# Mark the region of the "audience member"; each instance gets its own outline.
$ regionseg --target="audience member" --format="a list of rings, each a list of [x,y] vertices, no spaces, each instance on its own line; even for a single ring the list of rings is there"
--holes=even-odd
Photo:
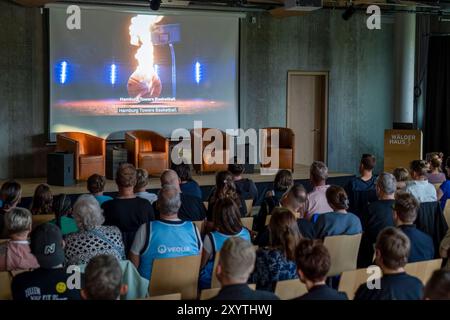
[[[270,292],[250,289],[247,283],[247,281],[255,266],[255,249],[251,243],[239,237],[231,237],[223,243],[216,271],[216,275],[222,286],[217,296],[211,300],[279,300],[277,296]]]
[[[326,213],[318,215],[314,224],[315,238],[322,239],[328,236],[345,235],[352,235],[362,233],[362,228],[360,220],[355,214],[346,211],[349,207],[349,201],[346,193],[342,187],[333,185],[327,189],[326,194],[327,200],[333,212]]]
[[[101,254],[112,254],[120,260],[125,258],[124,245],[122,239],[122,235],[116,226],[103,226],[105,219],[102,213],[102,210],[97,200],[91,195],[81,195],[74,204],[73,212],[73,216],[77,224],[79,232],[69,234],[66,238],[65,256],[68,264],[75,265],[87,264],[91,258]],[[105,203],[114,202],[112,200]]]
[[[192,179],[191,169],[188,163],[183,162],[180,164],[172,164],[171,169],[176,172],[180,180],[180,189],[183,194],[196,197],[203,201],[203,197],[201,189],[199,185],[196,181]]]
[[[105,195],[104,194],[104,190],[106,183],[106,179],[104,176],[97,174],[93,174],[88,178],[87,183],[87,188],[88,190],[96,199],[99,202],[100,206],[105,202],[113,199],[112,197]]]
[[[39,267],[39,264],[35,257],[31,252],[27,238],[32,228],[32,218],[29,210],[22,208],[13,208],[6,213],[5,218],[5,228],[8,234],[9,238],[7,242],[0,244],[0,271],[7,271],[22,270],[35,269]]]
[[[447,260],[446,262],[445,269],[450,271],[450,229],[448,229],[446,234],[443,239],[442,239],[440,244],[439,251],[440,255],[442,258]]]
[[[436,270],[428,281],[425,287],[424,292],[424,299],[429,300],[450,300],[450,271],[441,269],[442,270]]]
[[[399,167],[394,169],[393,174],[396,179],[397,183],[397,190],[402,190],[403,192],[406,188],[406,185],[411,179],[408,169],[401,167]]]
[[[297,278],[297,274],[295,260],[296,257],[295,250],[301,238],[301,236],[296,219],[293,213],[287,209],[277,207],[272,211],[272,215],[269,224],[269,236],[270,242],[268,247],[264,248],[259,248],[257,252],[255,269],[251,277],[252,283],[256,283],[256,288],[261,290],[274,291],[275,287],[277,281],[287,280]]]
[[[399,229],[392,227],[388,227],[381,232],[378,236],[376,244],[376,264],[380,267],[383,274],[379,284],[369,288],[367,283],[363,283],[358,289],[355,295],[355,300],[418,300],[422,298],[423,290],[423,286],[420,280],[405,273],[404,268],[408,261],[408,257],[410,249],[410,242],[407,236]]]
[[[153,261],[157,259],[196,255],[200,255],[202,248],[202,243],[199,231],[193,222],[189,221],[182,221],[178,216],[178,212],[181,206],[181,202],[179,189],[172,185],[166,184],[160,190],[158,196],[158,207],[160,215],[160,220],[153,221],[142,225],[138,230],[132,246],[130,252],[129,258],[138,270],[142,277],[150,280],[151,278]]]
[[[426,164],[425,160],[415,160],[411,162],[410,172],[413,180],[407,182],[405,191],[411,194],[420,202],[430,202],[437,201],[436,189],[433,185],[428,182],[426,174],[427,173]]]
[[[253,204],[257,201],[258,195],[258,191],[256,185],[252,180],[247,178],[243,178],[242,175],[244,172],[244,164],[232,163],[228,165],[228,171],[231,172],[237,191],[245,200],[249,200],[249,199],[253,200]]]
[[[78,228],[75,220],[71,217],[72,213],[72,206],[71,202],[70,197],[65,194],[61,194],[56,197],[54,197],[52,207],[55,215],[55,219],[51,220],[50,223],[56,224],[61,231],[64,236],[71,233],[77,232]]]
[[[308,194],[308,201],[307,218],[310,219],[313,214],[318,214],[325,213],[333,211],[332,210],[327,201],[326,196],[326,191],[328,188],[330,186],[325,183],[328,178],[328,168],[323,162],[319,161],[314,161],[310,168],[310,181],[313,187],[313,191]]]
[[[250,242],[251,240],[250,232],[242,226],[239,209],[234,201],[228,198],[226,198],[216,201],[213,211],[213,217],[214,231],[207,234],[204,240],[200,277],[200,289],[210,288],[215,256],[221,249],[224,243],[228,238],[235,237],[240,237]]]
[[[297,298],[297,300],[347,300],[347,297],[345,293],[341,293],[326,285],[326,278],[331,266],[331,258],[327,249],[320,240],[315,240],[303,239],[299,244],[296,250],[296,256],[297,270],[300,281],[304,283],[308,291],[309,292]]]
[[[446,182],[446,176],[442,171],[442,160],[439,158],[432,158],[430,161],[430,170],[426,175],[427,178],[429,183],[434,184],[442,184],[445,180]]]
[[[137,181],[134,190],[136,196],[147,200],[152,204],[157,200],[157,195],[153,193],[147,192],[146,189],[147,186],[149,181],[149,178],[147,170],[138,168],[136,172]]]
[[[63,267],[65,259],[64,252],[64,242],[60,229],[54,225],[49,223],[45,223],[36,227],[31,234],[31,251],[37,259],[40,267],[32,271],[21,273],[13,278],[12,285],[12,292],[13,300],[80,300],[80,290],[75,288],[69,288],[67,285],[69,278],[73,277],[75,271],[71,272]]]
[[[116,175],[116,182],[119,192],[118,197],[112,200],[104,202],[102,206],[104,210],[105,221],[105,225],[114,226],[118,227],[122,234],[126,255],[128,253],[135,236],[136,231],[141,225],[155,219],[154,209],[148,200],[137,197],[134,193],[134,188],[136,184],[136,170],[134,166],[130,164],[123,164],[119,166]]]
[[[419,208],[419,202],[411,194],[404,192],[400,192],[396,194],[393,215],[395,225],[407,235],[410,241],[410,250],[408,263],[434,259],[434,246],[432,238],[427,234],[417,229],[414,223],[417,217],[417,212]]]
[[[440,202],[441,208],[444,209],[446,204],[447,200],[450,199],[450,180],[447,180],[442,183],[437,191],[437,196]],[[450,157],[448,157],[446,161],[445,169],[448,177],[449,176],[450,178]]]
[[[117,258],[111,255],[102,254],[95,257],[90,260],[85,270],[85,277],[84,286],[81,291],[81,295],[84,300],[119,300],[121,296],[126,294],[128,289],[127,285],[122,283],[122,271]]]
[[[16,207],[21,200],[22,189],[20,184],[14,181],[8,181],[2,184],[0,191],[0,199],[3,201],[2,206],[0,209],[0,240],[8,237],[7,231],[5,227],[5,223],[4,218],[5,218],[5,214],[11,210]]]
[[[30,212],[34,215],[47,214],[53,214],[52,207],[53,200],[53,196],[49,186],[46,184],[41,184],[36,187],[32,201]]]
[[[180,194],[181,206],[178,212],[178,218],[184,221],[200,221],[205,219],[206,215],[206,210],[204,205],[201,199],[195,196],[188,194],[182,193],[180,186],[180,180],[177,174],[174,170],[167,170],[163,172],[160,178],[161,183],[161,187],[168,185],[172,185],[177,189]],[[154,205],[158,206],[158,201]],[[158,216],[158,210],[156,210]]]

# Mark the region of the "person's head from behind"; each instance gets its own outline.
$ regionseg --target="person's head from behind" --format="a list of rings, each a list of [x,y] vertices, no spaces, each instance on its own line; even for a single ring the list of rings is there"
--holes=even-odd
[[[372,172],[376,165],[376,159],[374,155],[370,154],[363,154],[361,158],[359,170],[361,175],[362,175],[365,173],[372,173]]]
[[[437,158],[432,158],[430,161],[430,169],[432,173],[437,173],[441,172],[442,162],[442,160],[443,159],[435,157]]]
[[[402,167],[399,167],[394,169],[393,174],[397,182],[406,182],[410,180],[411,178],[409,172],[406,168]]]
[[[7,211],[17,206],[21,199],[22,190],[21,186],[18,182],[14,181],[8,181],[4,183],[3,184],[0,190],[0,200],[2,200],[3,204],[2,206],[3,210]]]
[[[68,216],[72,214],[72,205],[70,197],[65,194],[59,194],[53,198],[53,201],[52,208],[55,215],[56,220],[56,224],[60,227],[61,227],[61,217],[66,216]]]
[[[221,171],[216,174],[216,181],[215,198],[218,199],[228,197],[233,199],[236,198],[236,187],[233,179],[233,175],[228,171]]]
[[[393,218],[396,225],[409,224],[413,224],[417,218],[417,214],[420,204],[418,200],[413,196],[409,193],[405,192],[398,192],[395,197],[395,202],[393,210]]]
[[[424,289],[424,299],[429,300],[450,300],[450,271],[445,269],[435,270],[431,277],[428,281]]]
[[[292,174],[290,171],[285,169],[280,169],[277,173],[274,179],[274,189],[277,191],[283,191],[283,192],[287,190],[294,184],[294,180],[293,179]]]
[[[244,172],[244,165],[236,162],[237,163],[232,163],[228,164],[228,171],[231,172],[231,173],[235,179],[240,177]]]
[[[389,173],[383,172],[378,177],[376,181],[376,191],[378,199],[382,200],[383,199],[389,199],[393,198],[395,193],[397,189],[397,182],[394,176],[395,175],[393,175]]]
[[[136,169],[132,164],[126,163],[122,164],[121,164],[117,170],[115,180],[117,185],[119,189],[119,193],[125,190],[128,190],[133,191],[137,181],[137,178]]]
[[[392,272],[402,272],[405,265],[407,264],[410,251],[410,240],[400,229],[393,227],[387,227],[381,231],[377,237],[375,248],[376,256],[375,262],[385,273]]]
[[[277,207],[272,210],[269,226],[269,243],[272,248],[281,250],[287,259],[291,261],[295,261],[295,251],[297,246],[301,239],[301,236],[295,215],[288,209],[280,207]]]
[[[324,246],[322,241],[318,240],[303,239],[299,244],[296,250],[296,258],[297,270],[300,280],[310,288],[315,284],[324,283],[331,266],[331,258],[328,249]]]
[[[140,192],[145,191],[147,184],[148,186],[149,178],[147,170],[139,168],[139,169],[136,170],[136,184],[134,188],[134,192]]]
[[[213,214],[213,221],[215,230],[216,230],[223,234],[229,235],[233,235],[238,233],[242,230],[243,224],[242,226],[240,211],[238,206],[234,200],[230,198],[222,198],[224,199],[219,199],[214,203]]]
[[[256,253],[252,243],[239,237],[231,237],[225,241],[221,249],[218,264],[216,270],[216,274],[219,281],[221,282],[222,286],[234,284],[242,284],[247,283],[247,281],[254,268],[256,257]]]
[[[93,174],[88,178],[87,183],[87,188],[90,193],[94,195],[101,195],[103,194],[106,182],[106,178],[104,176],[97,174]]]
[[[5,224],[5,228],[10,238],[14,240],[26,240],[28,236],[32,229],[32,216],[30,211],[24,208],[16,207],[6,212],[4,220]]]
[[[445,169],[447,176],[450,176],[450,157],[447,157],[447,158],[445,162]]]
[[[413,160],[410,165],[410,173],[413,180],[425,180],[428,169],[427,166],[427,162],[423,160]]]
[[[76,201],[73,207],[73,217],[75,220],[80,231],[88,231],[96,228],[102,225],[105,219],[103,215],[103,211],[100,206],[98,201],[91,195],[81,195]]]
[[[329,205],[334,211],[338,211],[345,212],[349,207],[349,202],[348,197],[345,191],[342,187],[335,185],[331,185],[326,191],[326,198]]]
[[[310,180],[314,186],[316,186],[325,185],[326,181],[328,178],[328,167],[323,162],[319,161],[315,161],[311,164],[310,171]]]
[[[49,186],[46,184],[41,184],[36,187],[32,201],[31,210],[32,214],[51,214],[52,210],[53,196]]]
[[[45,223],[36,227],[32,232],[30,238],[30,247],[32,254],[36,257],[41,268],[50,269],[60,267],[62,267],[65,261],[64,248],[64,240],[60,229],[56,225],[49,223]]]
[[[181,183],[190,182],[192,179],[191,169],[188,163],[183,162],[179,164],[172,164],[171,169],[175,171],[177,174]]]
[[[180,181],[180,179],[176,171],[169,169],[167,169],[162,173],[160,177],[161,187],[165,186],[166,185],[170,185],[174,186],[179,189]]]
[[[89,262],[85,270],[85,277],[84,286],[81,292],[82,298],[86,300],[118,300],[121,295],[125,295],[127,293],[128,289],[127,285],[122,284],[122,271],[119,263],[116,257],[104,254],[93,257]]]
[[[293,186],[285,193],[280,201],[281,205],[285,208],[289,209],[291,211],[295,214],[297,218],[301,218],[305,215],[307,208],[307,193],[305,188],[300,184]]]
[[[178,189],[173,185],[167,184],[163,185],[158,194],[157,207],[159,211],[162,216],[176,217],[181,206],[181,202],[180,193]]]

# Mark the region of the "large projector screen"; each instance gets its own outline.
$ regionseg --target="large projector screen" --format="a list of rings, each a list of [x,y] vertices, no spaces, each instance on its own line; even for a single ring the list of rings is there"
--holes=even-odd
[[[192,129],[194,120],[203,120],[203,127],[236,129],[238,125],[238,70],[239,48],[239,14],[186,11],[159,11],[128,9],[116,7],[99,7],[81,6],[80,29],[68,28],[67,20],[72,16],[66,12],[68,5],[49,5],[50,79],[50,117],[49,126],[50,140],[54,142],[56,132],[80,131],[111,139],[124,139],[124,131],[138,129],[152,130],[169,137],[175,128]]]

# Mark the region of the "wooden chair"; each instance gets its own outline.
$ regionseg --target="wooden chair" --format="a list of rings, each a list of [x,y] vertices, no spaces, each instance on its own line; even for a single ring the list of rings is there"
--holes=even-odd
[[[241,218],[241,223],[242,221],[243,226],[250,230],[252,230],[253,226],[253,222],[254,218],[252,217],[243,217],[245,218]]]
[[[271,217],[271,215],[267,215],[266,217],[265,226],[269,225]]]
[[[203,203],[205,207],[206,210],[208,210],[209,201],[208,203],[208,201],[204,201]]]
[[[194,169],[198,173],[223,171],[228,169],[228,165],[230,162],[230,149],[227,145],[227,141],[232,141],[226,133],[218,129],[210,128],[203,128],[199,130],[192,129],[190,132],[191,136],[191,149],[192,151],[191,156]],[[217,143],[213,153],[209,152],[205,152],[205,148],[216,140],[214,138],[222,136],[222,145],[219,150],[220,145]],[[200,150],[198,150],[197,143],[196,141],[200,142]],[[218,163],[217,163],[213,160],[218,160]],[[205,134],[207,130],[209,134]],[[200,158],[197,160],[196,157]],[[200,163],[198,163],[199,159]]]
[[[12,298],[11,285],[12,277],[10,273],[6,271],[4,272],[0,272],[0,300],[11,300]]]
[[[197,290],[201,259],[201,255],[200,255],[182,257],[158,259],[154,261],[152,273],[149,288],[149,295],[152,296],[164,295],[176,293],[181,293],[182,299],[185,300],[193,300],[197,298]]]
[[[450,226],[450,201],[448,200],[447,200],[444,208],[444,212],[443,213],[448,226]]]
[[[204,220],[199,220],[201,221],[193,221],[193,222],[196,226],[198,229],[201,235],[202,233],[203,235],[204,229]]]
[[[181,300],[181,293],[173,293],[175,294],[171,294],[156,296],[154,296],[146,298],[145,300]]]
[[[405,271],[409,274],[416,277],[421,280],[424,285],[426,284],[432,275],[434,271],[440,269],[442,265],[442,259],[433,259],[435,260],[421,261],[422,262],[408,263],[405,267]]]
[[[441,183],[437,183],[439,184],[433,184],[436,190],[437,191],[438,191],[441,185]]]
[[[356,292],[360,285],[367,282],[369,275],[366,268],[359,269],[350,271],[344,271],[340,277],[338,291],[346,293],[349,300],[353,300]],[[380,271],[376,274],[382,277],[382,272],[380,268],[376,267]]]
[[[208,300],[214,297],[219,293],[220,289],[221,288],[213,288],[209,289],[206,289],[202,290],[200,296],[200,300]],[[253,290],[257,289],[256,288],[256,285],[254,284],[249,284],[248,286]]]
[[[247,217],[251,217],[252,215],[253,199],[249,199],[245,200],[245,201],[247,213]]]
[[[48,222],[56,218],[55,217],[53,214],[46,214],[44,215],[32,215],[32,227],[33,229],[40,225]]]
[[[282,300],[288,300],[293,299],[307,293],[307,289],[305,285],[298,279],[294,279],[290,280],[278,281],[275,288],[275,295],[276,295]]]
[[[214,262],[211,280],[211,288],[220,288],[221,286],[221,284],[217,278],[216,274],[216,270],[218,263],[220,255],[220,251],[218,252],[216,252]]]
[[[335,276],[340,274],[345,271],[355,270],[357,265],[357,258],[362,234],[357,234],[355,235],[343,235],[327,237],[324,239],[324,243],[325,247],[329,250],[331,257],[331,267],[328,276]]]
[[[274,169],[288,169],[293,172],[295,163],[294,159],[295,155],[295,135],[292,129],[283,127],[270,127],[261,129],[268,135],[265,139],[263,138],[262,144],[262,148],[266,149],[265,153],[270,157],[274,157],[274,154],[278,153],[278,160],[279,158],[278,168]],[[272,132],[275,132],[275,130],[278,130],[279,139],[278,148],[271,148],[271,140]],[[261,168],[273,168],[272,163],[265,163],[268,161],[266,159],[262,159]]]
[[[0,239],[0,244],[7,242],[9,239]]]

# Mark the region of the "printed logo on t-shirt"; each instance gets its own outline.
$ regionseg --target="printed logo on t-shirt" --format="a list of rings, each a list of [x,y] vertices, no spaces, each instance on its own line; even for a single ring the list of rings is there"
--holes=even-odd
[[[56,285],[56,291],[60,294],[64,293],[67,289],[67,285],[63,282],[58,282]]]
[[[44,254],[47,255],[54,254],[55,252],[56,247],[55,243],[50,244],[52,245],[46,245],[44,249]]]
[[[187,246],[182,247],[180,246],[169,247],[165,245],[159,245],[157,249],[157,250],[159,254],[172,253],[181,253],[190,252],[191,250],[191,248]]]

